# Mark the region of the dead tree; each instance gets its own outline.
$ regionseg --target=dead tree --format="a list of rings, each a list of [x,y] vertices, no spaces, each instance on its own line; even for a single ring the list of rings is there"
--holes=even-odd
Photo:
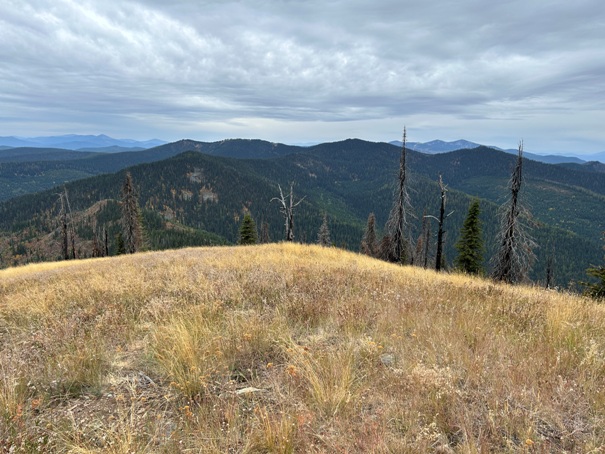
[[[92,257],[105,257],[109,255],[108,246],[108,238],[107,231],[105,227],[100,231],[96,231],[93,238]]]
[[[444,222],[453,212],[453,211],[446,215],[445,216],[446,199],[447,187],[443,183],[441,174],[439,177],[440,199],[440,211],[439,218],[432,216],[428,215],[428,217],[438,220],[438,227],[437,246],[435,262],[435,270],[440,271],[443,266],[443,253],[444,233],[445,235],[444,226]]]
[[[327,247],[331,246],[332,242],[331,241],[329,228],[328,224],[327,213],[324,212],[323,221],[318,232],[318,236],[317,243],[322,246]]]
[[[431,221],[430,217],[426,215],[426,209],[423,214],[422,221],[422,225],[421,232],[417,240],[415,253],[414,260],[415,265],[426,269],[428,265],[430,244],[430,229]]]
[[[532,238],[528,235],[526,226],[522,224],[522,218],[529,218],[529,213],[520,201],[520,192],[522,184],[523,142],[521,141],[518,148],[518,157],[509,184],[509,188],[511,193],[510,198],[501,209],[501,225],[497,237],[499,245],[498,251],[492,260],[493,266],[492,279],[513,284],[521,282],[527,279],[529,271],[535,258],[533,249],[536,245]]]
[[[293,188],[294,184],[293,181],[290,185],[290,191],[288,196],[284,196],[281,186],[279,184],[278,186],[280,194],[280,197],[276,197],[270,200],[272,201],[277,200],[281,205],[280,210],[284,217],[285,221],[285,241],[294,241],[294,236],[293,229],[294,225],[293,218],[294,209],[303,201],[305,197],[301,198],[296,202],[294,202]]]
[[[63,192],[58,194],[60,199],[61,209],[60,213],[61,223],[62,249],[62,255],[65,260],[74,259],[76,258],[75,245],[75,230],[73,225],[71,209],[66,188],[65,187]]]
[[[553,244],[550,244],[549,251],[546,260],[545,284],[545,288],[549,289],[554,288],[554,280],[555,258],[555,248]]]
[[[269,224],[265,221],[264,220],[261,224],[260,235],[260,243],[263,244],[270,243],[271,241],[269,231]]]
[[[366,229],[363,236],[360,249],[363,254],[373,257],[379,257],[379,246],[377,240],[375,228],[375,217],[374,213],[370,213],[368,219]]]
[[[386,226],[386,230],[390,240],[390,252],[388,256],[389,261],[400,263],[405,263],[408,257],[408,241],[406,234],[408,226],[407,217],[411,210],[411,206],[407,188],[407,171],[406,160],[407,156],[406,143],[407,136],[405,126],[404,128],[398,180],[398,185],[394,203]]]
[[[131,174],[127,172],[122,188],[122,197],[121,201],[122,217],[123,236],[125,247],[127,253],[134,253],[140,250],[143,246],[143,231],[141,219],[141,215],[139,207],[136,192],[133,183]]]

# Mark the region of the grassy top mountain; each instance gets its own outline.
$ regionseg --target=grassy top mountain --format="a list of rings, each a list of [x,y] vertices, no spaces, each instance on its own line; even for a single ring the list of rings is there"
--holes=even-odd
[[[32,265],[0,271],[0,438],[6,451],[22,446],[33,452],[247,452],[593,452],[605,443],[605,407],[602,386],[605,375],[605,311],[603,306],[572,295],[531,288],[498,285],[488,281],[392,265],[335,248],[282,244],[260,246],[188,249],[93,260]]]

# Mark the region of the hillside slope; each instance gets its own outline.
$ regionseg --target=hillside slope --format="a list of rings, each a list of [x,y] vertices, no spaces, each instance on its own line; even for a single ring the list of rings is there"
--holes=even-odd
[[[0,271],[0,445],[6,452],[21,446],[30,451],[78,452],[314,452],[590,452],[605,444],[605,396],[602,385],[605,374],[605,307],[572,295],[520,287],[510,287],[457,275],[438,274],[416,268],[394,266],[342,250],[287,244],[262,246],[189,249],[85,261],[34,265]]]
[[[269,201],[278,194],[276,185],[296,181],[296,196],[306,198],[295,216],[295,234],[298,241],[314,243],[324,212],[328,214],[332,238],[336,245],[358,250],[368,213],[375,212],[379,228],[385,224],[391,206],[399,150],[388,144],[379,144],[354,140],[310,146],[304,153],[296,153],[270,159],[233,159],[188,152],[163,160],[129,168],[139,192],[141,206],[167,221],[220,236],[228,242],[236,242],[240,220],[246,211],[251,211],[258,224],[268,222],[272,240],[282,239],[283,221],[276,204]],[[577,176],[578,184],[600,187],[598,179],[581,178],[581,173],[527,161],[527,184],[525,190],[536,224],[532,232],[540,247],[537,251],[538,260],[531,278],[537,281],[544,280],[547,258],[554,253],[556,285],[564,286],[584,278],[586,268],[601,261],[600,233],[603,228],[605,196],[582,187],[566,184]],[[441,172],[448,187],[448,212],[454,212],[446,221],[447,237],[445,247],[447,262],[452,263],[456,253],[454,246],[470,200],[468,193],[483,198],[481,207],[487,260],[494,254],[497,223],[497,206],[506,194],[506,183],[514,157],[490,149],[475,149],[440,155],[410,153],[411,195],[415,218],[412,224],[412,237],[418,238],[421,214],[436,214],[439,204],[439,194],[436,179]],[[6,265],[29,261],[56,259],[59,255],[58,189],[11,199],[0,204],[0,229],[5,231],[0,238],[0,262]],[[82,212],[103,201],[120,199],[119,190],[125,174],[121,171],[67,184],[72,209]],[[119,225],[119,208],[92,219],[80,222],[77,229],[83,254],[90,253],[93,231],[106,227],[116,236]],[[275,144],[259,141],[225,141],[211,145],[218,150],[236,151],[249,145],[248,153],[264,153],[275,148]],[[170,155],[189,146],[206,145],[189,141],[182,141],[147,151],[155,159]],[[160,220],[155,225],[152,247],[174,247],[188,243],[161,239],[162,231],[169,233]],[[119,168],[125,163],[120,158],[114,162],[106,156],[93,156],[97,163]],[[195,233],[197,240],[189,245],[212,244]],[[135,160],[152,158],[132,152],[127,155]]]

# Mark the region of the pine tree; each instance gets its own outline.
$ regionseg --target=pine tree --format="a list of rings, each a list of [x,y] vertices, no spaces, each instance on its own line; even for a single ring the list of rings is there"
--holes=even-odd
[[[361,251],[362,253],[371,257],[378,257],[379,253],[379,246],[377,240],[375,228],[376,219],[374,213],[370,213],[368,217],[366,228],[362,239],[361,246]]]
[[[122,234],[124,243],[126,253],[134,253],[142,249],[143,243],[143,231],[142,227],[141,216],[136,193],[133,183],[131,174],[127,172],[122,188],[122,198],[121,202],[122,216],[122,226],[123,230]]]
[[[530,269],[535,257],[533,250],[535,243],[527,233],[525,227],[522,223],[522,218],[530,216],[520,200],[520,192],[522,184],[523,143],[519,142],[518,157],[509,184],[511,195],[509,200],[502,208],[501,226],[497,237],[500,244],[497,254],[492,261],[494,266],[492,277],[497,280],[513,284],[526,280]]]
[[[246,213],[240,226],[239,235],[239,244],[244,245],[257,244],[258,240],[257,235],[257,231],[255,222],[250,214]]]
[[[318,236],[317,243],[322,246],[327,247],[331,246],[331,242],[330,233],[329,229],[328,224],[327,214],[324,212],[323,221],[318,232]]]
[[[479,218],[480,210],[480,204],[478,199],[474,199],[471,203],[466,217],[460,232],[460,237],[455,246],[458,251],[458,255],[455,261],[456,268],[464,272],[477,275],[483,273],[483,252],[484,248],[482,236],[481,222]]]
[[[586,270],[588,275],[598,279],[598,282],[594,283],[581,282],[585,286],[584,293],[585,294],[596,299],[601,299],[605,298],[605,266],[598,266],[596,267],[592,267]],[[605,237],[605,231],[604,233],[604,239]]]
[[[586,286],[584,293],[589,296],[596,299],[601,299],[605,298],[605,266],[599,266],[587,269],[587,274],[599,280],[598,282],[588,284],[584,283]]]

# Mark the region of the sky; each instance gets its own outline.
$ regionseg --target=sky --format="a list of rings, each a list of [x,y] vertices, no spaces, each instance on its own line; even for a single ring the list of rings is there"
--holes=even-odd
[[[229,138],[256,138],[292,144],[336,141],[354,137],[374,141],[399,140],[405,124],[410,142],[463,139],[513,149],[522,138],[526,151],[544,153],[589,153],[605,151],[605,10],[602,0],[501,0],[412,1],[408,0],[136,0],[0,0],[0,136],[32,136],[70,134],[106,134],[116,138],[213,141]]]

